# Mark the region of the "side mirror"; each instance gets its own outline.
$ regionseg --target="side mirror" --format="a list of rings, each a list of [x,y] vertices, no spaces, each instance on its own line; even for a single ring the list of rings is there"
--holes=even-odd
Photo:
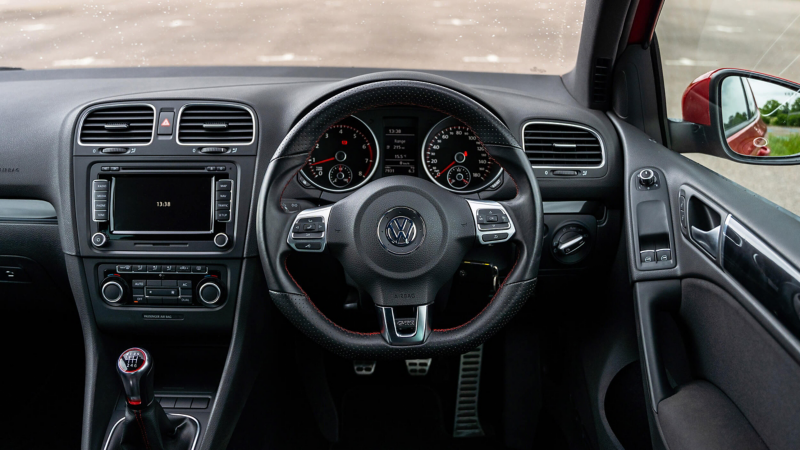
[[[700,152],[753,164],[800,164],[800,84],[776,77],[751,71],[735,69],[720,69],[705,74],[694,80],[684,92],[682,100],[683,122],[670,122],[670,129],[673,148],[681,152]]]

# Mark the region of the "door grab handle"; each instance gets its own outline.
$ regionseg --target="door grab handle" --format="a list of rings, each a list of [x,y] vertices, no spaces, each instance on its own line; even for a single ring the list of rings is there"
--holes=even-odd
[[[721,228],[720,225],[709,231],[704,231],[694,226],[691,226],[691,237],[696,243],[713,257],[716,259],[719,254],[719,240]]]

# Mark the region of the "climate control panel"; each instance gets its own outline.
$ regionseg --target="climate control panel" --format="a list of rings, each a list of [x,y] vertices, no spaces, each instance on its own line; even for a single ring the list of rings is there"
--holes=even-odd
[[[100,283],[98,287],[100,296],[108,305],[134,307],[140,306],[155,307],[220,307],[226,300],[227,295],[225,266],[196,264],[102,264],[98,267]]]

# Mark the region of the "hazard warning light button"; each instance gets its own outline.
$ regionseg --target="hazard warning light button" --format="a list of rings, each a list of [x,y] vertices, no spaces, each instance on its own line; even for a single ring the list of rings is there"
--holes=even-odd
[[[169,111],[167,112],[164,111],[160,112],[157,127],[157,135],[172,135],[173,131],[174,118],[175,114],[174,111]]]

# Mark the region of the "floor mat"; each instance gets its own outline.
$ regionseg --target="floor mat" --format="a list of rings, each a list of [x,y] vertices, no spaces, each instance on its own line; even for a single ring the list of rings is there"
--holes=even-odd
[[[342,404],[342,440],[343,448],[361,449],[376,449],[376,443],[380,443],[380,448],[391,449],[406,449],[412,445],[417,448],[428,443],[441,442],[450,438],[444,428],[441,403],[437,394],[428,386],[411,386],[393,388],[382,386],[366,386],[353,388],[345,393]]]
[[[439,395],[431,388],[423,385],[393,386],[362,386],[352,388],[344,394],[341,410],[342,439],[335,449],[359,450],[380,448],[388,450],[413,448],[418,449],[486,449],[499,448],[489,438],[473,438],[455,439],[448,433]]]

